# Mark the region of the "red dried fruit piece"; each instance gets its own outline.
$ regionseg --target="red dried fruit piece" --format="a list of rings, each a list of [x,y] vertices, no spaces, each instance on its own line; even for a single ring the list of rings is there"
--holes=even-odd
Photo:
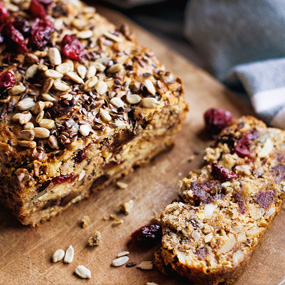
[[[260,133],[256,130],[255,129],[251,130],[247,132],[244,134],[243,133],[243,138],[247,139],[251,141],[252,141],[260,137]]]
[[[61,175],[57,177],[53,178],[53,180],[52,180],[55,185],[64,183],[71,179],[72,177],[73,179],[74,173],[69,173],[71,174]]]
[[[38,0],[39,3],[45,6],[46,6],[52,3],[52,0]]]
[[[8,18],[9,18],[10,14],[8,10],[1,1],[0,4],[0,23],[5,23]]]
[[[222,182],[224,182],[233,179],[237,178],[237,174],[231,171],[216,163],[213,163],[212,166],[212,170],[211,175]]]
[[[16,82],[14,75],[11,71],[6,71],[0,74],[0,90],[2,91],[6,89],[14,86]]]
[[[21,53],[25,53],[27,50],[27,48],[24,37],[21,32],[16,29],[13,25],[12,22],[8,22],[2,26],[2,33],[4,37],[4,39],[7,43],[9,47],[10,45],[12,48],[16,48],[16,52]]]
[[[144,226],[137,230],[133,233],[131,235],[132,240],[136,245],[146,247],[152,247],[157,244],[160,240],[162,235],[162,230],[160,225],[156,224],[150,224],[145,226]]]
[[[13,22],[13,26],[18,30],[24,35],[29,33],[30,29],[30,25],[28,21],[22,18],[16,18]]]
[[[204,114],[204,118],[206,130],[210,138],[216,138],[223,129],[229,125],[232,120],[232,114],[228,111],[227,111],[220,109],[216,109],[212,108],[207,110]]]
[[[275,166],[274,166],[271,171],[272,171],[272,172],[275,177],[277,183],[279,183],[283,180],[285,179],[285,165],[280,164]]]
[[[271,203],[273,202],[275,194],[274,191],[270,190],[272,191],[260,192],[258,193],[256,197],[256,201],[260,207],[267,209],[268,209]]]
[[[249,149],[252,142],[252,141],[246,138],[242,138],[236,142],[236,146],[234,148],[234,153],[235,151],[238,155],[238,156],[242,158],[250,156],[252,153],[253,152]]]
[[[65,35],[62,41],[62,51],[65,56],[70,59],[80,61],[84,53],[84,49],[82,45],[78,39],[75,36],[71,35]]]
[[[30,46],[34,49],[38,49],[42,50],[48,43],[50,39],[51,35],[54,31],[54,24],[48,20],[37,18],[39,19],[36,19],[32,26],[31,33],[31,37],[29,43]]]
[[[44,7],[40,2],[36,0],[32,0],[29,7],[29,10],[33,17],[34,16],[36,18],[45,18],[46,16],[46,12]]]

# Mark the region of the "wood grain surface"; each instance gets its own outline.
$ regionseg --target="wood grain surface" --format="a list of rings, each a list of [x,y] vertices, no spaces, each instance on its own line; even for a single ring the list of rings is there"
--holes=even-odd
[[[185,59],[169,49],[148,33],[116,12],[100,7],[100,12],[117,25],[126,21],[136,33],[141,44],[151,47],[162,62],[175,74],[181,77],[184,81],[187,101],[190,107],[190,111],[184,124],[182,132],[178,135],[176,146],[171,150],[158,156],[148,165],[138,169],[122,180],[129,185],[126,189],[120,190],[112,186],[75,205],[56,218],[36,228],[30,228],[22,226],[1,207],[0,212],[0,284],[144,284],[148,282],[155,282],[159,284],[186,284],[187,280],[167,277],[155,269],[151,271],[141,271],[135,267],[129,268],[123,267],[115,268],[110,266],[111,262],[120,251],[130,250],[130,261],[138,263],[144,260],[152,260],[153,250],[145,251],[135,247],[129,243],[129,237],[132,232],[149,221],[155,213],[159,213],[167,204],[177,197],[176,187],[178,180],[185,176],[191,169],[199,167],[202,161],[203,149],[210,144],[203,135],[203,112],[210,107],[220,107],[230,110],[236,118],[243,114],[252,114],[250,107],[232,94],[223,86],[203,71],[194,66]],[[237,281],[235,285],[248,284],[266,285],[271,284],[280,284],[285,277],[285,212],[284,207],[266,235],[261,245],[257,250],[242,277]],[[102,220],[103,216],[116,213],[118,204],[133,198],[135,207],[129,216],[118,214],[125,222],[117,227],[112,227],[112,222]],[[71,243],[75,250],[75,257],[73,263],[66,265],[61,262],[54,264],[50,261],[54,251],[59,248],[66,249]],[[88,238],[96,229],[102,233],[102,244],[96,248],[90,248],[86,247]],[[91,280],[82,280],[74,275],[74,269],[81,264],[91,269],[92,276]],[[83,230],[79,225],[79,221],[84,215],[88,215],[91,220],[90,226]],[[186,159],[195,152],[199,153],[190,164]]]

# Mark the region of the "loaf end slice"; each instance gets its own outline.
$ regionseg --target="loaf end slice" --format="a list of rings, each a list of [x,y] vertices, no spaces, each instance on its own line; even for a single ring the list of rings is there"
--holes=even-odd
[[[278,129],[268,128],[260,121],[252,117],[243,117],[224,130],[216,142],[210,147],[206,149],[205,164],[202,169],[190,172],[189,176],[181,181],[178,186],[180,201],[168,205],[162,213],[159,219],[163,232],[160,249],[156,254],[156,265],[164,272],[173,271],[187,278],[196,284],[230,284],[241,275],[255,248],[260,242],[261,238],[270,225],[274,217],[279,211],[285,195],[285,159],[284,152],[285,132]]]
[[[157,154],[173,145],[175,136],[179,132],[188,107],[184,99],[184,91],[181,79],[175,76],[161,65],[151,50],[137,44],[135,37],[127,26],[116,27],[97,13],[94,7],[89,7],[79,1],[56,0],[42,4],[29,1],[7,1],[2,2],[9,10],[3,32],[4,40],[0,45],[0,181],[0,202],[9,209],[24,225],[35,225],[56,215],[76,202],[89,197],[91,193],[106,186],[121,176],[130,172],[134,166],[146,163]],[[11,35],[18,37],[16,42]]]

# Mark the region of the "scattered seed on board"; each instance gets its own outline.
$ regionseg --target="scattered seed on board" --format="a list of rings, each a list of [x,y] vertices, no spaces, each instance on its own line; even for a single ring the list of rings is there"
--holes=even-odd
[[[126,267],[132,267],[136,266],[136,263],[134,262],[130,262],[126,264]]]
[[[137,264],[137,268],[141,269],[142,270],[152,270],[153,268],[153,262],[151,261],[145,261],[141,262],[138,266]]]
[[[147,282],[146,285],[159,285],[159,284],[152,282]]]
[[[100,244],[101,240],[101,233],[99,231],[95,231],[93,235],[94,236],[89,237],[88,242],[88,244],[90,247],[97,246]]]
[[[53,257],[52,258],[54,263],[55,263],[62,260],[64,258],[65,252],[64,250],[60,249],[56,250],[53,254]]]
[[[119,219],[115,221],[112,223],[112,227],[113,225],[114,227],[119,225],[123,223],[124,222],[123,219]]]
[[[121,256],[123,257],[119,257],[113,260],[112,262],[112,266],[117,267],[119,267],[125,264],[129,261],[129,257],[127,256]]]
[[[127,215],[128,215],[133,207],[134,203],[134,201],[132,200],[128,200],[130,201],[125,201],[125,202],[119,205],[118,206],[119,210],[123,213]]]
[[[83,216],[83,217],[80,222],[82,228],[84,228],[88,227],[90,223],[90,219],[89,216]]]
[[[86,279],[90,279],[91,277],[91,271],[89,269],[82,265],[80,265],[76,267],[75,271],[76,275],[80,277],[81,278]]]
[[[127,184],[123,182],[119,182],[119,180],[116,184],[117,187],[121,189],[123,189],[127,188],[128,184]]]
[[[71,244],[66,251],[66,253],[64,259],[64,263],[71,263],[73,261],[74,255],[74,249]]]
[[[130,254],[130,252],[128,251],[122,251],[124,252],[121,252],[116,256],[119,257],[125,256]]]

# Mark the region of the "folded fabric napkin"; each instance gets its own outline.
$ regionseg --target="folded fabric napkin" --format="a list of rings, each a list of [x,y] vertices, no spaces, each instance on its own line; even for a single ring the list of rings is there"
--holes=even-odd
[[[257,114],[268,123],[285,129],[285,27],[285,0],[279,0],[207,0],[189,0],[185,10],[184,26],[185,35],[196,52],[203,60],[206,67],[213,75],[235,91],[239,89],[241,98],[246,94]],[[140,5],[144,2],[149,4],[150,0],[107,0],[122,5]],[[168,23],[162,19],[164,26]],[[168,14],[171,15],[171,9]]]

